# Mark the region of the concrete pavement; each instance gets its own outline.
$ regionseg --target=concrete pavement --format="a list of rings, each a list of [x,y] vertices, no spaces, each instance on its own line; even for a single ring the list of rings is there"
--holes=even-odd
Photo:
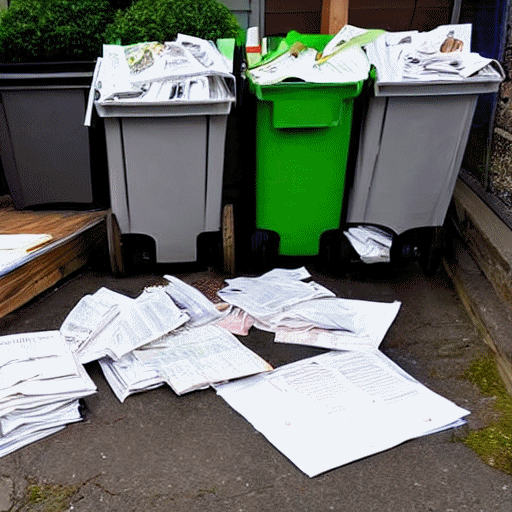
[[[402,300],[402,309],[381,346],[384,353],[425,385],[472,412],[465,427],[412,440],[392,449],[309,479],[210,389],[178,397],[167,387],[132,396],[120,405],[104,379],[96,362],[85,366],[98,387],[98,393],[86,399],[89,412],[86,420],[0,459],[0,512],[62,510],[106,512],[185,512],[330,511],[484,511],[512,511],[512,478],[487,466],[459,440],[469,430],[484,426],[492,413],[488,398],[460,376],[470,362],[488,351],[442,267],[434,277],[426,277],[415,263],[397,273],[383,267],[342,277],[321,274],[306,262],[315,279],[343,297],[373,300]],[[22,308],[0,320],[0,335],[58,328],[77,300],[103,286],[135,297],[146,286],[160,282],[162,273],[117,279],[105,272],[92,271],[81,273]],[[240,339],[275,367],[320,352],[316,349],[272,343],[270,334],[253,329],[248,337]],[[214,274],[171,272],[189,282]],[[310,443],[316,442],[312,431]]]

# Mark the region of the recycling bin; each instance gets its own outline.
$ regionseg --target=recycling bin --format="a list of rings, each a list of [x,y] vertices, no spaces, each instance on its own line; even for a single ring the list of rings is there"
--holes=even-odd
[[[353,185],[347,196],[347,223],[372,224],[388,228],[398,235],[417,228],[439,228],[443,225],[459,172],[479,94],[498,91],[503,76],[497,69],[495,74],[477,75],[458,81],[420,82],[416,81],[389,83],[376,81],[373,97],[369,99],[368,111],[359,136],[359,148],[354,172]]]
[[[320,237],[324,231],[339,228],[344,192],[347,160],[351,133],[354,98],[360,95],[364,81],[345,83],[282,82],[271,85],[258,85],[249,79],[249,87],[256,99],[256,154],[255,213],[257,230],[268,230],[279,234],[279,256],[309,256],[319,254]],[[320,51],[333,36],[302,35],[299,41]]]
[[[221,222],[221,205],[223,168],[227,117],[235,98],[233,94],[216,100],[145,103],[112,102],[96,103],[98,114],[104,118],[110,183],[111,207],[117,221],[121,236],[130,234],[149,235],[156,243],[156,263],[194,262],[197,258],[197,238],[200,233],[219,231]]]

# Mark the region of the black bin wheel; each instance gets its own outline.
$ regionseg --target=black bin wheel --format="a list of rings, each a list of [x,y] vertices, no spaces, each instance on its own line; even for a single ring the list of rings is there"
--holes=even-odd
[[[251,263],[250,267],[253,272],[260,273],[270,270],[276,266],[278,257],[280,237],[275,231],[258,229],[253,232],[251,239],[250,255]]]
[[[321,235],[318,259],[321,269],[331,274],[342,274],[348,271],[350,264],[359,260],[358,254],[353,248],[346,236],[345,236],[340,228],[326,231]]]

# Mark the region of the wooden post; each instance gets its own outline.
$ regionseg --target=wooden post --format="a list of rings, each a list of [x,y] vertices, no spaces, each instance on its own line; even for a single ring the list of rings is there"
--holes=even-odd
[[[348,16],[349,0],[322,0],[321,27],[321,34],[335,34],[348,23]]]

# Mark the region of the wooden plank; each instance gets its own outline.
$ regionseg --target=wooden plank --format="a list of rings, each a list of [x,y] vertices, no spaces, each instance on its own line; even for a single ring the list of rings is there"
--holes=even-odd
[[[335,34],[348,23],[349,0],[323,0],[322,5],[321,32],[323,34]]]
[[[104,219],[107,214],[106,210],[89,212],[75,211],[17,210],[10,204],[0,209],[0,233],[5,234],[30,234],[47,233],[53,235],[53,240],[57,241],[62,239],[79,231],[88,225],[100,219]]]
[[[224,206],[222,214],[222,228],[224,272],[231,276],[235,276],[235,260],[234,217],[233,204],[228,204]]]
[[[0,318],[18,308],[62,279],[85,265],[89,256],[95,247],[106,240],[106,225],[107,210],[89,212],[75,211],[16,210],[12,204],[4,201],[0,211],[0,234],[49,234],[53,237],[51,242],[38,251],[33,252],[32,258],[0,277]]]
[[[87,263],[88,258],[94,248],[104,241],[106,236],[105,222],[97,219],[94,225],[75,236],[71,235],[68,240],[52,245],[49,249],[37,258],[26,263],[0,278],[0,317],[4,316],[26,303]]]

